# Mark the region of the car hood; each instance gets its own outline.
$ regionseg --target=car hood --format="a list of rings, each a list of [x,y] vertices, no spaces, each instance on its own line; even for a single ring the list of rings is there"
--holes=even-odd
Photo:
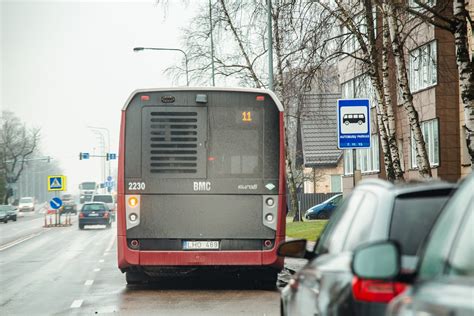
[[[315,206],[314,206],[306,211],[306,213],[312,213],[317,212],[324,208],[325,204],[321,203],[323,204],[319,204]]]

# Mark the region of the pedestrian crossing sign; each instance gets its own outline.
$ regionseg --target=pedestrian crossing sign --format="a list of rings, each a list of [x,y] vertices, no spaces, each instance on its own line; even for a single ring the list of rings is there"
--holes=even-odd
[[[64,176],[48,176],[48,191],[65,191],[66,189],[66,177]]]

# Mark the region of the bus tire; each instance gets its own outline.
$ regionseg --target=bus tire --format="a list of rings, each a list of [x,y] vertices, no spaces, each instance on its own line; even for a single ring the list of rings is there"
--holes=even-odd
[[[129,271],[125,273],[126,281],[128,285],[138,285],[143,284],[148,282],[147,277],[144,273],[138,272],[131,272]]]

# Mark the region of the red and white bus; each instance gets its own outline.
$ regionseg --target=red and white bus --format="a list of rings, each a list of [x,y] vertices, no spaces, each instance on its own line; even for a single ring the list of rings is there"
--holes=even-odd
[[[155,277],[192,271],[217,270],[233,273],[251,272],[251,276],[264,281],[275,282],[278,273],[283,267],[283,259],[277,256],[277,245],[285,239],[285,219],[286,215],[283,107],[272,91],[260,89],[222,88],[186,88],[138,90],[132,93],[122,111],[119,154],[118,193],[118,267],[125,273],[128,284],[140,283]]]

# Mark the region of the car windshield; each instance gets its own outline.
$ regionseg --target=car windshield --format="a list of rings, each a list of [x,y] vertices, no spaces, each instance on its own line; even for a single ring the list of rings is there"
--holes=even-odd
[[[97,211],[105,211],[106,209],[105,205],[101,204],[85,204],[83,207],[82,211],[84,212]]]
[[[32,198],[22,198],[21,200],[20,198],[20,203],[31,203],[33,202]]]
[[[0,209],[0,215],[2,215],[6,214],[6,210]]]
[[[96,202],[113,203],[113,199],[111,195],[97,195],[93,197],[93,201]]]
[[[0,205],[0,211],[8,211],[13,209],[11,206],[7,205]]]

